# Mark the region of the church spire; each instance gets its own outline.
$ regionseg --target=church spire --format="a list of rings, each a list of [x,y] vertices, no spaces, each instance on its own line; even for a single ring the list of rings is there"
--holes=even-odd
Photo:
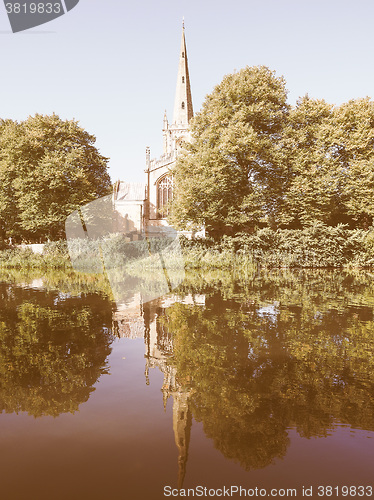
[[[193,115],[193,110],[191,92],[189,75],[187,54],[185,36],[184,20],[183,18],[182,36],[178,72],[177,82],[174,108],[173,123],[179,127],[177,128],[188,128],[189,122]]]

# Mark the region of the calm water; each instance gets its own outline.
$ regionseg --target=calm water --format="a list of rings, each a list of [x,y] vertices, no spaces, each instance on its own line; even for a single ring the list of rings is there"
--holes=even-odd
[[[302,487],[314,486],[313,498],[317,498],[317,485],[372,485],[374,454],[374,276],[368,273],[321,272],[280,272],[247,277],[224,275],[190,276],[176,292],[142,305],[140,295],[117,307],[106,295],[75,284],[73,293],[42,279],[0,281],[0,443],[1,499],[161,499],[164,486],[190,488],[200,485],[213,489],[237,485],[246,488],[295,488],[302,499]]]

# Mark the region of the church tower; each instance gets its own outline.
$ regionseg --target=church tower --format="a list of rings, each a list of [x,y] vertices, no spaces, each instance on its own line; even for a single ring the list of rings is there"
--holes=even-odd
[[[174,105],[173,121],[169,127],[165,111],[163,132],[164,138],[164,153],[170,153],[174,150],[178,150],[183,140],[190,140],[189,127],[190,121],[193,116],[193,110],[191,90],[188,63],[184,23],[183,21],[182,36],[180,50],[177,80]],[[165,151],[165,144],[168,146]]]
[[[188,129],[190,120],[193,116],[193,110],[191,92],[186,44],[184,24],[183,24],[178,73],[174,107],[173,123],[182,128]]]
[[[149,148],[147,148],[146,161],[147,186],[146,193],[146,204],[144,212],[145,225],[163,226],[167,225],[167,205],[171,201],[173,188],[173,181],[172,170],[183,142],[190,141],[190,136],[189,127],[190,121],[193,116],[193,109],[186,43],[184,22],[183,20],[182,35],[179,57],[177,81],[174,105],[173,121],[170,124],[165,111],[163,122],[163,155],[158,159],[150,159],[150,155]]]

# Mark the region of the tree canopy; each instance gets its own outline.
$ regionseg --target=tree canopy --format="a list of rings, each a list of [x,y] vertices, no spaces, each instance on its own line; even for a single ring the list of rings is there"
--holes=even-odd
[[[368,98],[352,100],[339,106],[334,106],[320,99],[313,99],[306,95],[293,106],[288,105],[284,78],[264,66],[245,68],[224,78],[206,98],[201,110],[191,122],[192,142],[186,145],[173,173],[176,185],[170,220],[179,229],[196,229],[202,226],[214,237],[266,226],[273,228],[303,228],[318,221],[330,225],[347,223],[352,227],[367,227],[372,223],[374,214],[374,103]]]
[[[78,207],[108,193],[110,186],[110,179],[107,169],[108,159],[101,155],[94,145],[96,138],[81,128],[75,120],[63,120],[55,114],[48,116],[38,114],[21,122],[6,120],[0,121],[0,237],[5,238],[28,239],[33,241],[58,238],[64,235],[64,223],[67,216]]]
[[[280,197],[279,193],[286,178],[280,150],[277,146],[288,116],[287,94],[283,78],[279,78],[266,67],[245,69],[227,76],[223,80],[206,99],[201,111],[192,122],[192,143],[188,145],[186,153],[178,162],[174,173],[176,184],[172,221],[181,227],[188,227],[188,224],[203,225],[212,233],[231,233],[254,222],[259,223],[265,216],[263,210],[266,206],[267,214],[271,219],[279,210]]]

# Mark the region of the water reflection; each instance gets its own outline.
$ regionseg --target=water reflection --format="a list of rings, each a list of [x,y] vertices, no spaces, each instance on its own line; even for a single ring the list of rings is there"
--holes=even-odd
[[[8,413],[17,412],[25,412],[35,417],[50,415],[56,416],[62,413],[77,411],[81,403],[87,401],[94,389],[94,385],[101,375],[108,372],[107,357],[111,351],[111,319],[112,313],[110,304],[99,296],[91,294],[74,297],[62,293],[41,291],[23,286],[15,286],[0,282],[0,411]]]
[[[120,359],[121,367],[107,386],[114,396],[107,399],[102,388],[96,408],[102,405],[116,424],[108,426],[106,416],[94,439],[107,440],[112,426],[116,433],[110,442],[112,447],[125,435],[129,446],[132,421],[136,422],[142,446],[147,447],[147,414],[140,408],[128,404],[127,398],[144,403],[139,392],[156,384],[156,395],[171,415],[169,427],[174,449],[157,445],[157,452],[175,462],[175,450],[178,462],[176,487],[188,482],[189,471],[198,457],[191,455],[190,445],[196,428],[202,425],[206,436],[226,459],[240,464],[241,470],[257,471],[286,458],[294,432],[303,438],[328,437],[339,425],[374,432],[374,282],[370,273],[316,272],[289,273],[285,271],[257,276],[234,276],[223,273],[189,277],[177,292],[144,304],[139,293],[113,311],[111,301],[102,294],[85,291],[75,295],[66,288],[63,293],[43,288],[43,282],[34,280],[32,289],[24,283],[20,286],[0,282],[0,407],[3,412],[25,412],[33,416],[55,416],[65,413],[73,413],[90,398],[101,376],[109,371],[108,356],[124,345],[130,350],[131,341],[114,341],[114,337],[138,340],[145,347],[141,370],[142,382],[120,378],[129,361]],[[165,415],[151,414],[152,424],[157,429]],[[137,480],[145,476],[141,458]],[[153,463],[154,475],[160,482],[160,469]],[[160,372],[163,379],[154,381],[152,374]],[[117,402],[123,392],[125,403]],[[112,407],[105,408],[109,400]]]
[[[215,446],[227,458],[238,462],[247,470],[263,468],[286,454],[289,445],[288,428],[295,428],[301,437],[327,436],[336,425],[346,424],[359,429],[374,431],[374,356],[373,289],[371,276],[326,272],[293,274],[276,272],[252,280],[231,282],[231,289],[214,280],[205,286],[206,294],[193,293],[201,290],[202,284],[185,285],[189,295],[172,296],[145,305],[142,310],[143,329],[146,343],[146,379],[149,369],[157,367],[164,373],[163,398],[173,397],[173,428],[179,452],[179,484],[183,483],[188,453],[188,443],[191,430],[191,416],[203,423],[206,436],[214,441]]]
[[[175,304],[195,305],[200,306],[205,305],[205,295],[194,294],[170,295],[142,304],[141,296],[136,294],[130,302],[120,305],[113,317],[114,323],[113,331],[119,336],[131,339],[144,338],[145,344],[145,384],[150,385],[149,371],[158,368],[165,375],[162,387],[163,403],[165,409],[169,398],[173,399],[173,429],[176,446],[178,450],[178,478],[177,482],[178,488],[182,487],[186,471],[192,421],[192,415],[189,402],[191,393],[188,383],[189,377],[183,379],[178,375],[177,368],[173,363],[174,351],[173,335],[165,322],[165,312]]]

